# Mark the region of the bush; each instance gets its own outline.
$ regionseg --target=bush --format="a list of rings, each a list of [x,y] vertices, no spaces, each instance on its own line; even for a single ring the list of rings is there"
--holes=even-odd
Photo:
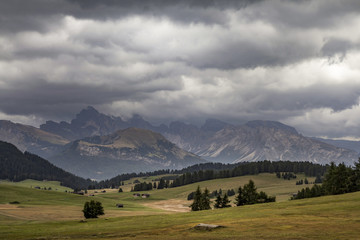
[[[82,210],[84,214],[84,217],[88,219],[89,218],[96,218],[100,215],[104,215],[104,210],[102,206],[101,202],[97,202],[97,201],[92,200],[89,202],[85,202],[83,210]]]

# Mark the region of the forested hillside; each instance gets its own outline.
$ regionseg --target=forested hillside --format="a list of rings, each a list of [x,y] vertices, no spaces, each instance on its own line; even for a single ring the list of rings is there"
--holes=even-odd
[[[50,180],[59,181],[65,186],[75,189],[85,189],[93,183],[90,179],[86,180],[80,177],[76,176],[57,167],[50,163],[46,160],[36,155],[27,152],[23,153],[19,150],[12,144],[0,141],[0,179],[6,179],[12,181],[19,181],[27,179],[42,180]]]

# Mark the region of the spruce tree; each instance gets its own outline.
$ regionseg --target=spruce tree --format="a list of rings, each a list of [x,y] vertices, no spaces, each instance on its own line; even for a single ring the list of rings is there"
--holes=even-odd
[[[165,180],[162,178],[161,178],[157,187],[157,189],[163,189],[165,186]]]
[[[202,192],[200,210],[206,210],[211,209],[210,203],[211,205],[210,197],[210,193],[208,189],[206,187],[203,193]]]
[[[222,204],[223,200],[220,195],[217,195],[217,197],[215,201],[214,208],[222,208]]]
[[[257,190],[253,181],[251,180],[249,180],[249,183],[245,185],[244,184],[243,190],[243,194],[245,201],[246,204],[255,204],[257,202],[258,194],[256,190]]]
[[[231,207],[230,203],[229,205],[230,201],[228,198],[227,194],[225,193],[223,198],[222,199],[221,206],[222,208],[226,208]]]
[[[241,206],[245,205],[246,202],[244,197],[244,193],[242,187],[239,187],[238,191],[238,195],[236,197],[235,202],[236,206]]]
[[[191,211],[197,211],[202,210],[201,207],[202,193],[200,187],[201,186],[198,186],[196,191],[195,191],[193,203],[190,205]]]

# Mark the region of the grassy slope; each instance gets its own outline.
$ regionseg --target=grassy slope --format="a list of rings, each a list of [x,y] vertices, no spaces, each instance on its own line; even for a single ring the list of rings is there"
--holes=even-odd
[[[93,197],[82,196],[60,192],[40,190],[6,184],[0,184],[0,239],[21,239],[36,238],[103,239],[135,239],[185,239],[302,239],[357,239],[360,232],[360,192],[358,193],[293,201],[287,201],[289,194],[304,186],[295,186],[296,180],[283,180],[269,174],[212,180],[171,189],[151,191],[151,199],[134,199],[131,192],[117,193],[115,189],[104,194],[100,193]],[[144,206],[143,204],[172,199],[183,199],[199,185],[203,188],[207,187],[211,190],[236,188],[240,185],[247,183],[250,178],[254,180],[259,189],[273,195],[277,195],[282,202],[208,211],[170,214],[165,211]],[[105,209],[106,215],[98,219],[81,222],[83,203],[91,199],[101,201]],[[202,222],[227,226],[225,228],[207,232],[192,230],[191,227]],[[125,209],[119,209],[115,207],[115,203],[124,203]],[[11,201],[20,201],[19,205],[6,204]],[[185,205],[191,203],[184,200]],[[298,179],[303,177],[298,174]]]
[[[73,221],[52,221],[48,222],[8,221],[3,219],[0,223],[0,239],[26,239],[30,238],[53,239],[59,238],[64,239],[150,239],[358,239],[360,232],[359,228],[360,220],[360,192],[349,194],[277,203],[263,204],[225,209],[167,215],[133,217],[135,216],[117,218],[89,220],[85,222]],[[190,228],[201,222],[224,225],[225,228],[209,231],[197,231]]]
[[[277,201],[285,201],[290,198],[292,193],[295,193],[299,190],[307,186],[313,186],[311,185],[296,185],[295,182],[306,177],[302,174],[297,174],[297,179],[287,180],[280,179],[275,176],[275,174],[258,174],[260,175],[245,176],[230,178],[218,179],[207,181],[200,182],[183,186],[180,187],[162,190],[158,190],[150,192],[154,198],[152,199],[157,199],[161,200],[175,198],[182,199],[186,199],[188,194],[193,191],[195,191],[198,185],[203,189],[206,187],[211,191],[222,189],[224,190],[233,189],[237,191],[238,187],[243,185],[247,183],[250,179],[254,180],[255,184],[258,188],[259,191],[264,191],[268,194],[277,197]],[[132,182],[136,179],[142,182],[145,181],[149,182],[154,179],[156,179],[159,177],[151,177],[147,178],[137,178],[126,181],[124,186],[122,186],[123,190],[129,191],[133,185]],[[312,182],[316,179],[312,177],[308,177],[308,181]]]
[[[67,187],[61,186],[59,181],[40,181],[29,179],[26,180],[18,182],[12,182],[4,180],[0,180],[0,184],[1,184],[24,187],[33,188],[36,186],[38,186],[42,188],[46,187],[47,189],[50,187],[55,191],[59,191],[63,192],[68,191],[72,191],[72,189]]]

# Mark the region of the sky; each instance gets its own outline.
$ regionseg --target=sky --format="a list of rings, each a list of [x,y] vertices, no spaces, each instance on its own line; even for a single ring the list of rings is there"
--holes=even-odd
[[[166,123],[176,120],[199,124],[211,117],[237,124],[250,120],[274,120],[293,126],[303,135],[350,139],[360,139],[360,0],[269,0],[265,1],[235,0],[187,0],[179,1],[157,0],[0,0],[0,119],[38,126],[48,120],[70,120],[82,109],[90,105],[105,113],[126,118],[136,113],[153,123]]]

